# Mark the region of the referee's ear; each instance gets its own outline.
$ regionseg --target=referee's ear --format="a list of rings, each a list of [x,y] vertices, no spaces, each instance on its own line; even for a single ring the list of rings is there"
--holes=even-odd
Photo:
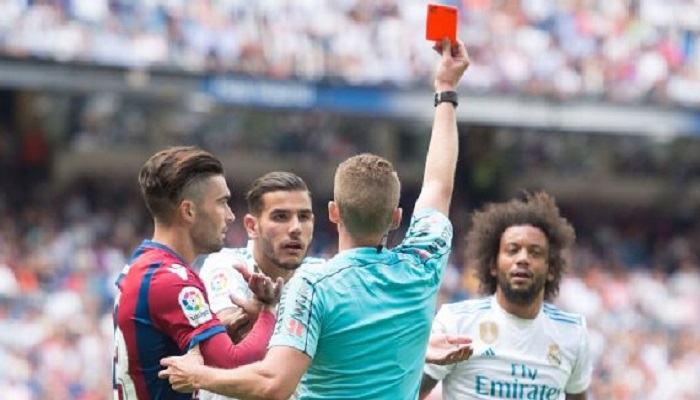
[[[340,224],[340,214],[339,209],[336,202],[332,200],[328,202],[328,213],[329,219],[332,223],[336,224]]]
[[[399,207],[394,210],[392,221],[392,224],[390,229],[393,230],[397,229],[400,225],[402,218],[402,208]]]

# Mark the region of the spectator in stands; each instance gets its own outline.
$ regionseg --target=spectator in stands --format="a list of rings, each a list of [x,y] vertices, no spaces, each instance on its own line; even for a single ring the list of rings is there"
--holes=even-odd
[[[258,2],[253,6],[241,0],[193,3],[159,0],[112,7],[103,0],[64,2],[5,2],[0,34],[5,32],[0,52],[14,56],[36,56],[64,61],[76,60],[131,67],[174,66],[187,70],[220,72],[233,71],[273,78],[328,79],[358,84],[393,84],[402,86],[421,84],[430,71],[430,60],[422,49],[425,16],[425,2],[388,0],[372,2],[351,0],[339,4],[333,1],[295,2],[281,6],[276,2]],[[519,1],[449,1],[460,9],[460,29],[474,55],[476,79],[468,83],[473,89],[490,93],[518,93],[567,98],[670,102],[691,106],[700,104],[700,68],[698,47],[700,24],[688,16],[700,15],[700,3],[691,0],[630,2],[622,0],[599,2],[552,2],[527,0]],[[45,36],[61,38],[47,43]]]

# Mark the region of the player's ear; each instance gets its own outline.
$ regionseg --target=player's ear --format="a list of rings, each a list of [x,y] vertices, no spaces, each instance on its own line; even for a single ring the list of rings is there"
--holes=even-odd
[[[256,217],[249,213],[244,216],[243,222],[248,235],[248,239],[256,239],[258,236],[257,231],[257,227],[258,221]]]
[[[551,263],[548,263],[548,271],[546,280],[547,282],[551,282],[554,280],[555,276],[554,272],[551,267]]]
[[[397,229],[400,225],[402,218],[402,208],[398,207],[399,208],[396,208],[393,214],[392,221],[391,230],[393,230]]]
[[[339,209],[336,202],[331,200],[328,204],[328,213],[329,219],[332,223],[337,224],[341,223],[340,222],[340,214]]]
[[[196,208],[194,202],[187,200],[183,200],[177,208],[177,212],[181,219],[189,223],[193,223],[195,219],[196,215]]]

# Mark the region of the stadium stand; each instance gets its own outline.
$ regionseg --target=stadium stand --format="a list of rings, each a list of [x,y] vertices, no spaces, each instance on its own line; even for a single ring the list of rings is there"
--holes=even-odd
[[[0,0],[0,323],[0,397],[10,399],[103,400],[111,397],[113,281],[127,258],[151,228],[137,190],[135,171],[151,150],[170,144],[197,144],[223,155],[234,191],[236,214],[243,215],[242,188],[264,169],[296,167],[308,182],[318,203],[313,255],[326,257],[334,252],[335,234],[323,215],[331,181],[326,171],[340,159],[360,151],[377,151],[397,161],[408,202],[420,183],[413,155],[425,146],[425,122],[414,117],[414,101],[423,109],[433,55],[422,38],[425,2],[390,0],[147,0]],[[460,164],[452,219],[457,237],[462,239],[469,210],[486,201],[503,199],[523,188],[546,188],[555,194],[580,235],[558,302],[563,308],[586,315],[591,333],[595,377],[588,396],[594,400],[694,400],[700,397],[700,141],[700,0],[454,0],[445,2],[460,7],[460,31],[474,61],[459,111],[466,152]],[[463,260],[464,243],[458,240],[443,282],[440,302],[477,297],[475,282]],[[380,100],[370,105],[380,112],[370,116],[356,99],[347,109],[319,108],[318,95],[349,96],[357,89]],[[234,97],[236,91],[264,88],[285,96],[285,100]],[[201,92],[205,79],[223,73],[237,77],[220,85],[232,90]],[[235,247],[246,242],[239,218],[227,240]],[[288,105],[311,98],[316,99],[292,110]],[[278,86],[290,78],[297,86]]]
[[[265,0],[252,3],[240,0],[187,1],[183,0],[123,1],[93,0],[59,1],[4,0],[0,28],[0,52],[15,57],[35,57],[65,61],[83,61],[137,68],[162,67],[196,71],[238,72],[278,79],[337,80],[354,84],[384,84],[404,86],[427,82],[431,71],[431,55],[423,52],[425,1],[309,0],[301,1]],[[460,36],[464,38],[475,61],[468,84],[476,91],[495,93],[523,93],[561,98],[578,97],[619,101],[674,103],[692,106],[700,103],[700,21],[700,3],[696,0],[572,0],[554,2],[538,0],[452,0],[444,2],[460,8]]]

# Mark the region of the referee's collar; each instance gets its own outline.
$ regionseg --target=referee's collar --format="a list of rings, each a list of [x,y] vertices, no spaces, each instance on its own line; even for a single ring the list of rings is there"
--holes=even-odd
[[[344,250],[337,255],[357,255],[368,256],[372,255],[383,254],[389,250],[384,246],[377,246],[373,247],[358,247],[350,249]]]

